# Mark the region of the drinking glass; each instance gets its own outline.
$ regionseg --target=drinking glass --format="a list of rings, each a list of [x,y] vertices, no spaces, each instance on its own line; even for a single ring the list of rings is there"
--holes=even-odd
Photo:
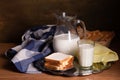
[[[92,74],[92,68],[94,53],[94,48],[95,42],[93,41],[88,40],[84,39],[83,40],[79,40],[78,43],[78,49],[79,47],[78,55],[78,59],[80,66],[80,73],[83,75],[87,75]]]

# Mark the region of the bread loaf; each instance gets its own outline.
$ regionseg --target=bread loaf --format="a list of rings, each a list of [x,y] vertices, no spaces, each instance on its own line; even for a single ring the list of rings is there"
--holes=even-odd
[[[94,30],[92,31],[86,30],[86,37],[84,38],[95,41],[105,46],[109,46],[109,45],[111,41],[115,35],[116,34],[112,31],[106,31]],[[79,35],[82,40],[83,37],[83,29],[82,28],[78,26],[77,29]]]

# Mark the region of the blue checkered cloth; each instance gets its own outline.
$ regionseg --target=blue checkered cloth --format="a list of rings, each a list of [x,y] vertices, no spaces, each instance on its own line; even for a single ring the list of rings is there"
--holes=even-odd
[[[54,26],[40,26],[32,28],[28,30],[27,30],[23,36],[22,37],[22,42],[21,44],[10,49],[6,51],[5,55],[12,61],[15,66],[20,72],[27,73],[41,73],[41,71],[37,70],[36,67],[33,66],[33,62],[39,60],[52,53],[53,51],[53,49],[51,45],[52,40],[55,33],[56,27]]]

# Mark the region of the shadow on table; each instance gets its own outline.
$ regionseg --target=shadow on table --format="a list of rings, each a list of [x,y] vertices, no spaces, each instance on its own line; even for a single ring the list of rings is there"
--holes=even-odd
[[[118,54],[120,58],[120,38],[116,36],[117,37],[113,37],[115,38],[111,41],[111,43],[109,47],[111,49],[117,53],[118,53]]]
[[[4,63],[5,61],[4,65],[1,66],[2,68],[7,70],[15,72],[19,72],[11,61],[12,60],[10,60],[3,54],[2,53],[1,58],[3,58],[5,60]]]

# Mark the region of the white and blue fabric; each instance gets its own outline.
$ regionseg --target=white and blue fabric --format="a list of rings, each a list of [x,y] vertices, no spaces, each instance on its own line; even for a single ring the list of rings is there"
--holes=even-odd
[[[20,72],[27,73],[40,73],[42,72],[38,70],[33,66],[33,62],[37,60],[41,59],[50,54],[53,52],[53,48],[51,46],[52,39],[55,33],[56,27],[54,26],[37,26],[39,27],[34,27],[26,31],[24,35],[22,37],[22,42],[21,44],[10,49],[6,51],[5,55],[12,61],[15,66]]]

